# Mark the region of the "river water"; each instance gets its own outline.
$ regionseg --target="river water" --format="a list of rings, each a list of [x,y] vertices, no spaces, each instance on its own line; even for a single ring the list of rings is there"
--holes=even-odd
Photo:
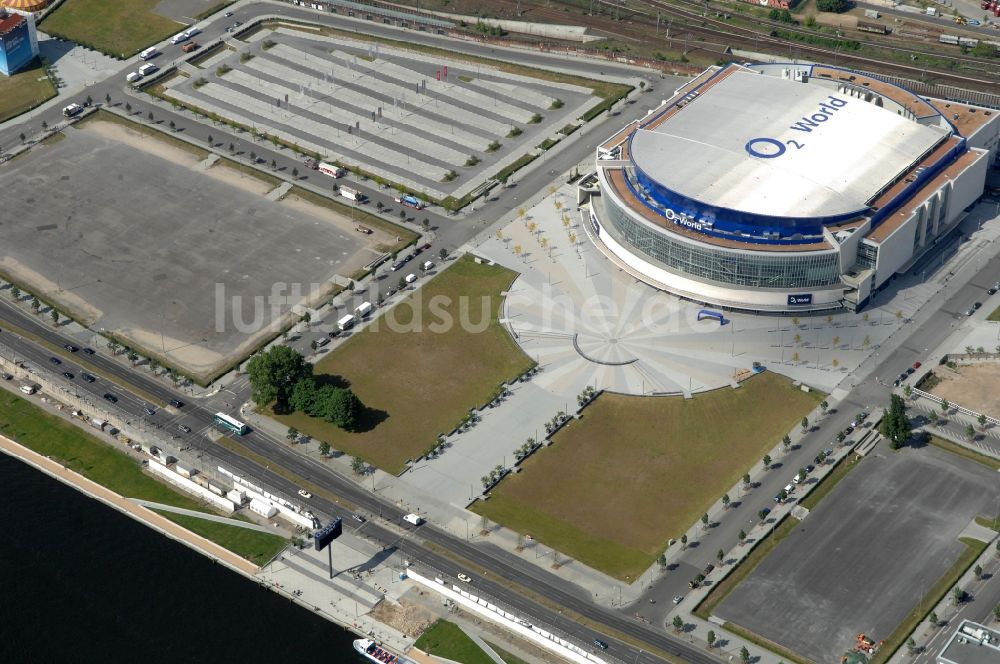
[[[13,458],[0,454],[0,620],[0,662],[105,662],[158,663],[209,662],[227,664],[302,662],[344,663],[364,661],[352,650],[353,635],[162,535]]]

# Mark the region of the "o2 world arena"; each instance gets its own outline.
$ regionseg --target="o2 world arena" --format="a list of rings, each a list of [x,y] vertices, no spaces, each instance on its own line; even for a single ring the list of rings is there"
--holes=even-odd
[[[860,307],[895,274],[907,270],[963,219],[967,209],[982,195],[987,169],[996,156],[1000,113],[953,102],[922,98],[900,87],[854,72],[817,65],[731,65],[709,68],[640,121],[634,122],[598,147],[595,173],[580,184],[580,200],[591,217],[587,231],[596,246],[621,268],[653,286],[695,301],[735,309],[778,312]]]

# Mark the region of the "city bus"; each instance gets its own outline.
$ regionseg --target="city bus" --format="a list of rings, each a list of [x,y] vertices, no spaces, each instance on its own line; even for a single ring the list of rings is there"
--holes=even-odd
[[[217,426],[227,431],[236,435],[243,435],[249,432],[249,428],[246,424],[231,417],[223,413],[220,412],[215,414],[214,421]]]

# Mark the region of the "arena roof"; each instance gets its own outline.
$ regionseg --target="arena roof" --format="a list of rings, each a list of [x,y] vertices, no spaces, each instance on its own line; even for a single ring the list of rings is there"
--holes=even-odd
[[[692,97],[689,92],[686,105],[664,121],[653,119],[633,135],[630,154],[634,165],[668,189],[709,206],[778,217],[828,217],[860,213],[872,197],[950,133],[948,129],[916,123],[872,103],[839,92],[828,84],[800,82],[738,69],[715,81],[703,94]]]

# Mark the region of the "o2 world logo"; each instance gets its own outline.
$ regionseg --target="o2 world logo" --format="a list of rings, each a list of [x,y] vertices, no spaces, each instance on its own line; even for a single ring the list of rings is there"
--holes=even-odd
[[[774,138],[766,137],[757,137],[749,140],[744,147],[749,156],[765,159],[777,158],[785,154],[789,146],[798,150],[805,148],[805,143],[792,139],[782,141]],[[803,116],[800,121],[793,124],[788,128],[792,130],[809,133],[833,117],[833,114],[848,104],[847,100],[830,95],[826,101],[820,103],[818,111],[808,116]]]

